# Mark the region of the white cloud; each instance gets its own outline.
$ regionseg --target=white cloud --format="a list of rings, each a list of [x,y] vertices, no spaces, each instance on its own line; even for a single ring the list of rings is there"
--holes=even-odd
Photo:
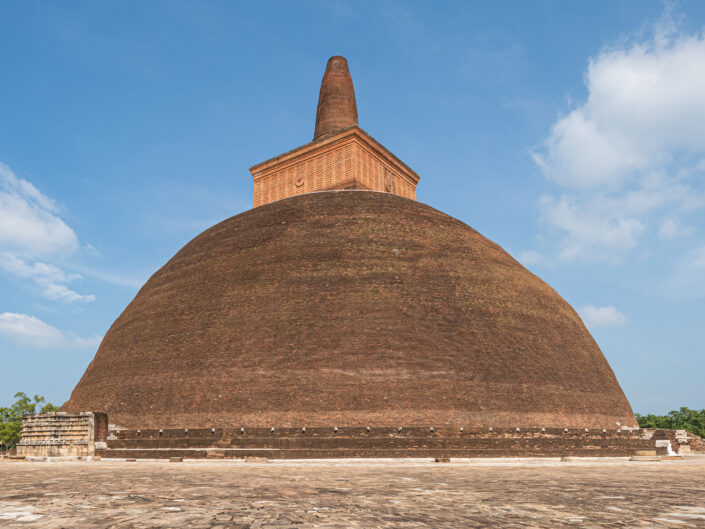
[[[681,222],[678,218],[666,218],[661,221],[658,233],[659,237],[666,240],[671,240],[690,235],[696,230],[691,226],[683,226]]]
[[[586,77],[589,94],[587,101],[555,124],[547,141],[545,153],[534,155],[548,177],[568,187],[617,186],[631,177],[638,177],[635,173],[668,163],[681,149],[701,154],[705,149],[705,70],[701,67],[705,59],[705,39],[699,35],[682,35],[673,33],[642,43],[635,43],[626,48],[607,50],[590,61]]]
[[[0,336],[4,336],[20,344],[41,348],[55,348],[59,349],[80,348],[90,348],[98,346],[102,338],[97,336],[88,339],[79,337],[72,333],[65,333],[56,328],[33,316],[22,314],[5,312],[0,315]]]
[[[599,198],[579,200],[566,194],[556,198],[545,194],[540,200],[540,208],[545,222],[561,231],[563,238],[560,245],[559,258],[570,260],[582,257],[606,261],[615,261],[620,259],[625,251],[636,246],[638,237],[645,228],[641,221],[625,214],[624,209],[611,207],[609,203]]]
[[[47,299],[71,302],[79,301],[90,302],[95,301],[95,296],[91,294],[87,295],[81,295],[65,286],[65,283],[81,279],[80,274],[67,274],[60,269],[53,265],[40,262],[29,264],[8,252],[1,252],[0,257],[0,268],[15,276],[32,280],[38,288],[41,295]]]
[[[555,123],[541,148],[531,155],[548,180],[564,188],[565,192],[557,196],[544,195],[540,202],[542,221],[548,229],[557,231],[557,252],[562,259],[618,260],[652,234],[667,239],[692,233],[676,219],[705,207],[705,49],[705,35],[678,34],[668,12],[648,39],[603,51],[589,62],[585,78],[589,94],[586,101]]]
[[[666,283],[665,294],[670,297],[681,300],[690,301],[702,298],[705,298],[705,245],[694,249],[684,256],[676,266],[673,274]]]
[[[78,248],[78,239],[75,233],[57,214],[57,208],[53,201],[41,193],[28,181],[18,178],[7,165],[0,163],[0,248],[28,257],[42,256],[71,253]]]
[[[552,127],[551,134],[545,143],[546,154],[533,153],[534,160],[548,178],[568,187],[586,188],[606,184],[615,187],[625,175],[626,170],[632,168],[635,161],[630,153],[619,147],[599,129],[597,123],[585,115],[585,111],[581,109],[572,112],[566,117],[561,119]]]
[[[527,250],[519,253],[517,260],[525,266],[530,266],[544,263],[545,259],[543,255],[536,251],[532,250]]]
[[[143,286],[146,281],[150,276],[150,272],[146,272],[143,277],[129,277],[118,273],[77,265],[74,268],[86,276],[90,277],[116,285],[126,287],[133,289],[138,289]]]
[[[583,320],[588,328],[593,329],[599,327],[617,326],[625,324],[627,320],[626,316],[613,306],[596,307],[591,305],[585,305],[579,312]]]
[[[96,300],[93,294],[79,294],[67,286],[68,283],[82,279],[80,275],[66,273],[54,265],[39,261],[29,262],[38,257],[65,255],[75,252],[79,247],[79,242],[75,233],[58,215],[58,208],[52,199],[44,195],[32,184],[26,180],[17,177],[7,165],[0,163],[0,269],[18,278],[31,280],[42,297],[67,302],[90,302]]]

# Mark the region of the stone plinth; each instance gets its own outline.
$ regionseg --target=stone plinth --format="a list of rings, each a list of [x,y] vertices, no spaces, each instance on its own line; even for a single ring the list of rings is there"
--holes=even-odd
[[[667,447],[654,447],[654,441],[645,437],[642,430],[621,430],[542,428],[501,429],[459,428],[436,425],[435,427],[370,428],[360,427],[297,428],[173,429],[120,430],[107,444],[107,449],[97,451],[96,455],[108,458],[132,458],[169,459],[174,457],[215,459],[232,458],[307,459],[349,458],[431,458],[553,457],[568,456],[591,457],[627,457],[641,450],[661,456],[667,454]]]
[[[108,432],[107,414],[98,412],[80,412],[76,413],[60,412],[47,412],[49,413],[27,414],[22,417],[22,436],[17,448],[17,455],[22,456],[45,457],[82,457],[94,455],[97,443],[98,448],[104,447]]]

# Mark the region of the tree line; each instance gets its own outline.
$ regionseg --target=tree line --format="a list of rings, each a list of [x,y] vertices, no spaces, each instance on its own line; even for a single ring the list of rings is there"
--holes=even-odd
[[[659,415],[649,414],[645,416],[637,413],[635,416],[640,427],[647,428],[682,429],[699,436],[705,438],[705,409],[699,410],[693,410],[686,407],[681,407],[680,409],[671,411],[666,415]]]

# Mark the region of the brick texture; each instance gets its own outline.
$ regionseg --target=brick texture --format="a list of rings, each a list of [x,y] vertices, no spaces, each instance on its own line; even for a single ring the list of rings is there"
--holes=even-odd
[[[314,136],[314,140],[358,123],[357,109],[352,79],[349,72],[347,60],[340,56],[333,56],[329,60],[321,83]]]
[[[407,198],[416,199],[416,187],[420,177],[378,142],[358,126],[352,126],[250,168],[254,180],[253,207],[301,194],[325,190],[360,189],[393,193]]]
[[[129,428],[293,427],[501,427],[608,428],[636,425],[632,410],[604,356],[574,310],[556,292],[491,241],[463,223],[428,206],[395,194],[356,190],[304,194],[259,207],[223,221],[197,236],[151,277],[108,331],[95,357],[62,410],[66,411],[99,410],[109,413],[110,422]]]
[[[666,455],[666,448],[656,449],[655,442],[641,431],[601,430],[527,429],[517,432],[513,429],[496,429],[492,431],[468,428],[463,431],[447,428],[436,428],[431,432],[429,428],[375,428],[368,432],[364,427],[352,428],[309,428],[305,430],[292,428],[268,429],[253,429],[128,430],[118,432],[117,439],[109,441],[106,449],[99,453],[104,457],[131,457],[168,458],[176,455],[189,458],[237,457],[298,458],[363,457],[504,457],[549,456],[630,456],[637,450],[655,450],[662,455]]]
[[[387,192],[414,199],[419,176],[378,142],[358,126],[358,118],[354,90],[346,59],[337,55],[329,59],[321,84],[316,117],[314,140],[303,146],[254,166],[250,170],[254,179],[253,208],[299,194],[330,190],[357,189]]]

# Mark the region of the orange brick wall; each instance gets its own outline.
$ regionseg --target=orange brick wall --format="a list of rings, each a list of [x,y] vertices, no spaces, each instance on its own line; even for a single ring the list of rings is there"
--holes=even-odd
[[[361,144],[356,144],[355,167],[354,178],[361,183],[364,188],[372,190],[390,192],[407,198],[416,199],[416,184],[405,178],[400,174],[394,170],[372,151]]]
[[[366,189],[392,193],[416,200],[416,183],[393,168],[393,164],[386,161],[376,152],[353,136],[342,142],[334,143],[321,148],[311,147],[303,150],[295,156],[273,165],[260,172],[254,171],[253,208],[258,206],[299,194],[332,189]]]

